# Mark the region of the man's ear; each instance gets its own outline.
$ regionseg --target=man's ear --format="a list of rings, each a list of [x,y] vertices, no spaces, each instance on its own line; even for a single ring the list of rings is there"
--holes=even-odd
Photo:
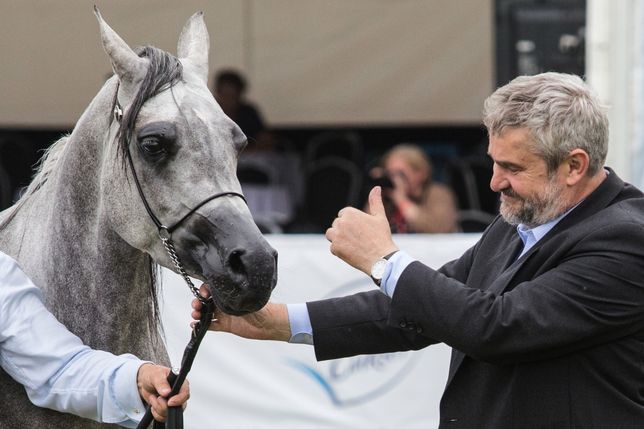
[[[564,163],[566,167],[566,181],[569,186],[572,186],[576,184],[587,175],[589,163],[589,155],[583,150],[578,148],[571,151]]]

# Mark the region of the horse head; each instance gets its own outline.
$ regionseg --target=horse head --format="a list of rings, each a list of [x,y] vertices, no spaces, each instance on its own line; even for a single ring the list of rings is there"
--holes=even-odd
[[[110,59],[115,75],[111,79],[115,94],[110,108],[114,117],[107,142],[114,155],[104,166],[102,175],[103,201],[112,229],[131,246],[149,254],[158,264],[177,271],[158,234],[170,234],[178,256],[189,275],[207,282],[217,306],[227,313],[242,314],[258,310],[268,301],[277,279],[277,253],[267,243],[256,226],[241,194],[241,188],[236,175],[237,158],[246,144],[246,137],[238,126],[223,113],[207,86],[209,37],[202,13],[197,13],[189,19],[179,37],[177,57],[157,49],[148,47],[136,53],[106,23],[96,8],[103,46]]]

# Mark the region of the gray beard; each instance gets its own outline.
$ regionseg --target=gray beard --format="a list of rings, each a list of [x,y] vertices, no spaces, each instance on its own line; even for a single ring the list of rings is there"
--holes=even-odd
[[[504,202],[501,203],[500,210],[500,214],[507,223],[511,225],[515,225],[523,224],[531,228],[547,223],[555,219],[567,211],[568,207],[565,202],[559,199],[563,186],[559,186],[552,180],[546,185],[542,197],[522,199],[522,204],[517,208],[510,207]]]

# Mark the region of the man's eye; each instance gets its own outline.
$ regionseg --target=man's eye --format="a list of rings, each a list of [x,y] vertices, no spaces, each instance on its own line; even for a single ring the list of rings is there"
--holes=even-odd
[[[147,136],[140,140],[139,144],[142,150],[151,155],[157,155],[165,152],[164,146],[159,138],[154,136]]]

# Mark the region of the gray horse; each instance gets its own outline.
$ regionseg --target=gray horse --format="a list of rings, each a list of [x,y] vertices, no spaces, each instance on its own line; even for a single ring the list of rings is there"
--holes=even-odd
[[[73,132],[52,145],[39,171],[20,202],[0,214],[0,249],[17,260],[43,292],[46,304],[58,319],[92,347],[119,354],[129,352],[143,358],[168,365],[169,361],[160,332],[155,279],[157,264],[174,269],[137,189],[136,181],[154,214],[166,225],[178,221],[210,196],[225,192],[242,192],[235,174],[238,156],[247,140],[237,125],[224,114],[207,88],[209,37],[201,12],[189,18],[178,41],[178,58],[150,46],[135,53],[102,19],[96,10],[103,46],[116,74],[108,80],[80,118]],[[263,307],[276,283],[276,254],[259,232],[243,199],[233,194],[209,201],[191,214],[172,233],[172,239],[189,275],[207,281],[218,307],[229,313],[244,314]],[[101,426],[88,420],[35,407],[29,403],[23,388],[0,370],[0,428],[81,428]]]

